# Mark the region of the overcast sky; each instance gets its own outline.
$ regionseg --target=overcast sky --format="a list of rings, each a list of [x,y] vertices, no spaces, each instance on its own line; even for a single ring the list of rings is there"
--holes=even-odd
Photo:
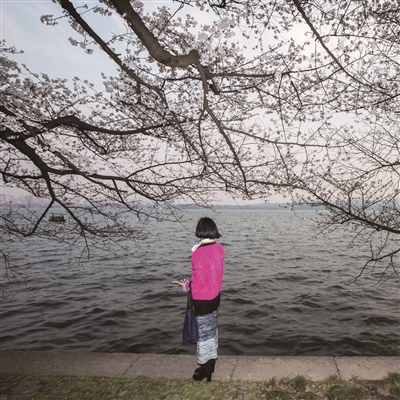
[[[12,57],[20,63],[26,63],[33,72],[43,72],[48,74],[52,77],[65,77],[70,79],[77,75],[83,79],[93,80],[92,78],[100,79],[100,71],[109,74],[114,74],[116,70],[113,64],[108,60],[108,56],[98,49],[90,56],[86,54],[82,48],[72,46],[68,40],[71,36],[78,39],[79,35],[71,29],[66,19],[60,20],[57,26],[47,26],[40,21],[40,17],[45,14],[62,15],[62,10],[60,6],[55,4],[50,0],[35,1],[31,0],[1,0],[1,39],[6,41],[7,46],[14,46],[19,50],[23,50],[24,54]]]

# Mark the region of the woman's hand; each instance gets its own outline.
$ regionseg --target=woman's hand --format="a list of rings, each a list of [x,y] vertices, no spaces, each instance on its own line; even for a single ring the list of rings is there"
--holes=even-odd
[[[185,278],[182,279],[178,281],[173,282],[177,284],[180,286],[182,286],[189,280]]]

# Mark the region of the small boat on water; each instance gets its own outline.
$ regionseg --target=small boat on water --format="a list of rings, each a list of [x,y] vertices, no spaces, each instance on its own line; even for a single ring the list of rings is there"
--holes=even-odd
[[[63,214],[58,214],[52,213],[50,216],[49,221],[52,222],[66,222],[66,216]]]

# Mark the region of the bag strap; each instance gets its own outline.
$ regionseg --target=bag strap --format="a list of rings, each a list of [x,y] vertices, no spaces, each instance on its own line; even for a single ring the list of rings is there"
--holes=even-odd
[[[188,288],[187,303],[188,306],[189,304],[193,299],[192,297],[191,286],[191,281],[189,281]]]

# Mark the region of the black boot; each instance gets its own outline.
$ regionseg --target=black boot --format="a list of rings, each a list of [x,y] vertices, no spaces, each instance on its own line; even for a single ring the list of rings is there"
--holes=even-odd
[[[212,359],[210,360],[205,364],[203,365],[211,365],[212,371],[213,373],[215,369],[215,367],[216,359]],[[199,372],[201,368],[201,366],[195,370],[195,373]]]
[[[212,377],[212,373],[213,373],[215,369],[215,365],[216,359],[212,359],[207,362],[207,363],[200,365],[200,367],[196,369],[194,375],[193,374],[193,379],[197,381],[200,381],[207,377],[207,382],[210,382]]]

